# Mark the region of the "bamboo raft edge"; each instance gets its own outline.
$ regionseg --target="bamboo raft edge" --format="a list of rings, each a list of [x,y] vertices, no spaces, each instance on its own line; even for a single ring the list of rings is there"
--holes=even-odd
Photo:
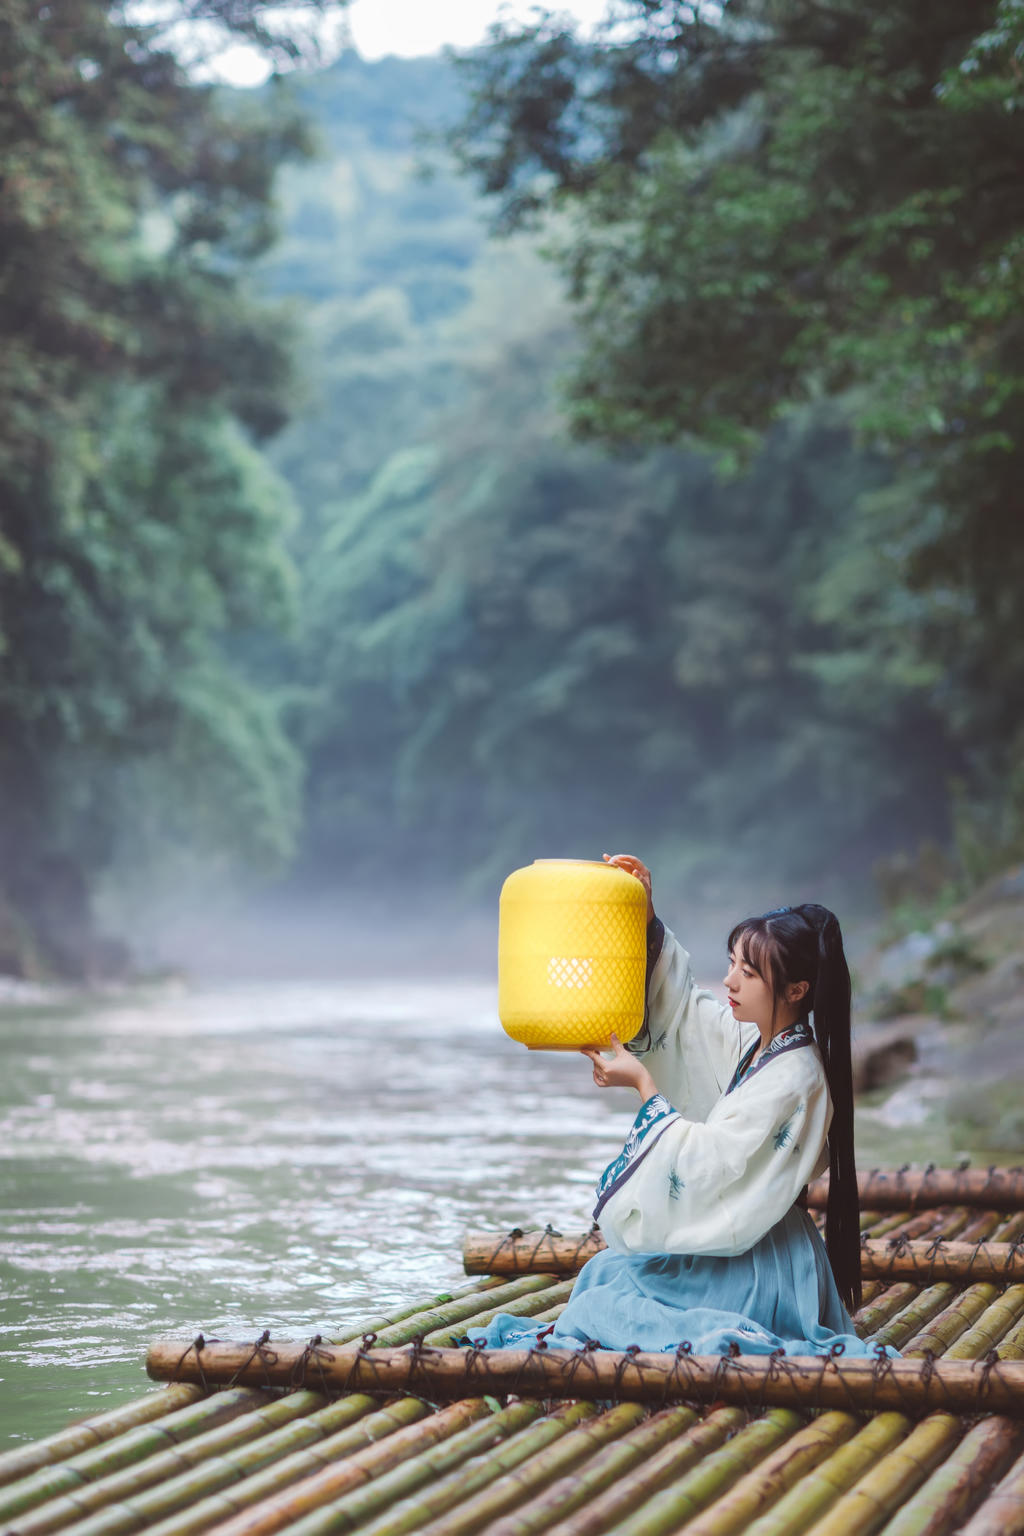
[[[203,1536],[226,1520],[236,1536],[320,1536],[357,1527],[374,1536],[598,1536],[660,1536],[685,1524],[698,1536],[863,1536],[892,1524],[892,1536],[1024,1536],[1024,1403],[1024,1281],[1014,1285],[1014,1262],[1024,1249],[1019,1170],[930,1170],[869,1173],[861,1179],[865,1263],[880,1254],[888,1266],[867,1284],[855,1327],[869,1345],[894,1344],[904,1355],[786,1357],[619,1353],[601,1349],[486,1351],[458,1346],[497,1308],[550,1321],[567,1288],[550,1259],[540,1271],[477,1278],[356,1325],[336,1325],[310,1341],[157,1340],[166,1357],[154,1380],[180,1379],[145,1398],[0,1454],[0,1536],[45,1536],[64,1530],[87,1536]],[[509,1234],[529,1244],[562,1236],[549,1229]],[[215,1367],[216,1350],[235,1351],[241,1371]],[[825,1184],[810,1190],[810,1206],[822,1208]],[[901,1280],[896,1259],[912,1267]],[[985,1279],[981,1259],[998,1270]]]
[[[876,1169],[863,1171],[858,1176],[858,1191],[862,1208],[883,1211],[905,1210],[910,1212],[947,1204],[969,1205],[1003,1212],[1024,1211],[1024,1167],[975,1169],[965,1168],[946,1169],[930,1166],[922,1171],[906,1167],[895,1170]],[[808,1185],[808,1204],[811,1209],[825,1209],[827,1202],[829,1181],[826,1175]]]
[[[961,1242],[940,1237],[928,1240],[897,1236],[891,1239],[861,1239],[861,1274],[864,1279],[915,1279],[930,1284],[941,1279],[968,1282],[990,1281],[1005,1284],[1024,1281],[1024,1243]],[[513,1276],[542,1273],[558,1276],[572,1276],[592,1257],[607,1247],[599,1231],[566,1236],[548,1229],[534,1234],[515,1229],[505,1235],[472,1231],[464,1238],[463,1263],[466,1274]]]
[[[270,1342],[209,1341],[200,1338],[183,1350],[180,1340],[155,1341],[146,1357],[146,1372],[155,1380],[195,1382],[205,1387],[237,1385],[318,1389],[327,1392],[418,1392],[436,1401],[483,1395],[627,1401],[663,1405],[675,1402],[734,1403],[744,1407],[842,1408],[853,1411],[895,1410],[914,1416],[940,1409],[959,1414],[995,1413],[1024,1417],[1024,1363],[875,1357],[742,1355],[724,1356],[591,1350],[438,1348],[410,1345],[397,1348],[326,1347],[319,1340]]]

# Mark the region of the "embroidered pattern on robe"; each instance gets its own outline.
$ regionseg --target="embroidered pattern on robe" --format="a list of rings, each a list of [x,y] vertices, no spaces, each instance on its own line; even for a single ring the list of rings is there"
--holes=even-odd
[[[682,1118],[661,1094],[655,1094],[643,1104],[629,1132],[621,1154],[604,1171],[596,1187],[597,1201],[593,1214],[594,1221],[609,1199],[629,1177],[653,1148],[660,1136],[670,1125]]]

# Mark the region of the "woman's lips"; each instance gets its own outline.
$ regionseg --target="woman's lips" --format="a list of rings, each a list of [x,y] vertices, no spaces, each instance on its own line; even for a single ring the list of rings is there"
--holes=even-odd
[[[729,1006],[732,1008],[737,1008],[738,1004],[737,1000],[730,998],[729,1001]]]

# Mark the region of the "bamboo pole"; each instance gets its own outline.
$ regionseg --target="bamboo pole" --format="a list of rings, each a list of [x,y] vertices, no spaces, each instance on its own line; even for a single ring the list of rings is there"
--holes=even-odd
[[[263,1395],[248,1385],[193,1401],[155,1421],[134,1426],[115,1438],[93,1446],[52,1466],[46,1466],[0,1491],[0,1521],[12,1520],[48,1501],[76,1490],[121,1468],[141,1462],[156,1452],[184,1441],[264,1400]]]
[[[1000,1360],[1015,1361],[1024,1360],[1024,1320],[1013,1327],[1006,1335],[997,1347],[996,1352]]]
[[[811,1536],[868,1536],[879,1529],[945,1458],[961,1438],[965,1426],[955,1414],[940,1412],[932,1414],[916,1426],[906,1438],[875,1465],[811,1528]]]
[[[1015,1244],[988,1242],[960,1242],[940,1237],[930,1240],[901,1237],[897,1240],[882,1241],[861,1238],[861,1274],[871,1278],[911,1278],[919,1280],[996,1281],[1003,1283],[1024,1281],[1024,1249]],[[565,1276],[575,1275],[585,1260],[606,1247],[600,1235],[566,1236],[550,1233],[522,1238],[470,1231],[464,1239],[463,1260],[467,1273],[518,1275],[537,1272]]]
[[[244,1443],[299,1414],[307,1414],[326,1403],[322,1394],[302,1390],[282,1400],[268,1402],[180,1445],[156,1452],[143,1460],[87,1482],[23,1515],[18,1519],[18,1536],[46,1536],[72,1523],[81,1521],[96,1511],[146,1489],[217,1451]]]
[[[471,1329],[475,1332],[483,1331],[492,1320],[500,1314],[530,1318],[557,1305],[561,1311],[573,1288],[574,1280],[566,1280],[551,1285],[538,1292],[514,1300],[504,1305],[494,1306],[471,1316],[465,1322],[436,1329],[426,1334],[422,1342],[427,1345],[453,1345],[466,1336]]]
[[[781,1446],[785,1446],[805,1423],[804,1415],[779,1407],[748,1424],[730,1440],[674,1484],[653,1495],[615,1528],[617,1536],[668,1536],[698,1516],[748,1472],[756,1467]]]
[[[465,1536],[489,1526],[492,1520],[584,1461],[594,1452],[638,1423],[643,1418],[643,1409],[639,1404],[624,1403],[579,1425],[556,1442],[527,1459],[523,1458],[515,1468],[492,1478],[468,1497],[449,1491],[443,1510],[433,1519],[424,1518],[419,1526],[413,1527],[418,1536]],[[297,1531],[294,1536],[327,1536],[327,1529]],[[379,1527],[373,1525],[367,1535],[378,1536]]]
[[[922,1207],[957,1203],[1004,1211],[1024,1210],[1024,1170],[1019,1168],[1003,1169],[993,1167],[986,1170],[960,1169],[896,1170],[872,1170],[858,1174],[858,1186],[861,1206],[879,1210],[911,1210]],[[828,1175],[808,1186],[808,1203],[813,1208],[822,1208],[827,1203]]]
[[[889,1412],[874,1415],[854,1436],[808,1473],[768,1511],[753,1521],[745,1536],[800,1536],[910,1431],[912,1423],[902,1414]]]
[[[163,1453],[143,1465],[147,1479],[131,1479],[132,1468],[96,1485],[95,1513],[76,1524],[76,1536],[130,1536],[188,1505],[194,1505],[216,1491],[313,1443],[343,1438],[343,1431],[360,1418],[371,1426],[349,1436],[348,1448],[358,1450],[375,1431],[367,1415],[379,1405],[369,1396],[353,1394],[296,1420],[289,1411],[295,1400],[313,1396],[323,1403],[321,1394],[299,1392],[279,1400],[249,1417],[257,1420],[258,1440],[228,1445],[190,1443],[183,1451]],[[395,1411],[397,1404],[378,1420],[377,1428],[387,1432],[424,1415],[426,1410],[413,1399],[406,1399],[407,1409]],[[47,1505],[38,1514],[46,1516],[53,1506]]]
[[[723,1407],[713,1411],[632,1471],[625,1474],[604,1491],[551,1527],[545,1536],[597,1536],[614,1527],[618,1531],[618,1521],[632,1514],[639,1505],[668,1485],[684,1478],[711,1459],[731,1436],[740,1432],[745,1422],[745,1414],[737,1408]],[[749,1448],[752,1455],[757,1446]]]
[[[1024,1454],[1013,1465],[981,1506],[962,1528],[960,1536],[1021,1536],[1024,1531]]]
[[[921,1358],[927,1353],[944,1357],[950,1348],[982,1315],[999,1293],[997,1287],[989,1284],[976,1284],[955,1296],[951,1304],[910,1338],[902,1349],[903,1358]],[[975,1358],[970,1355],[960,1358]]]
[[[886,1536],[944,1536],[958,1526],[966,1514],[979,1503],[985,1491],[1004,1471],[1021,1446],[1022,1426],[1018,1421],[997,1416],[986,1418],[969,1430],[962,1441],[910,1499],[906,1501],[886,1526]]]
[[[946,1354],[948,1359],[981,1359],[998,1346],[1011,1329],[1024,1315],[1024,1285],[1014,1285],[995,1297],[990,1305],[981,1316],[955,1343]]]
[[[564,1235],[548,1228],[540,1232],[522,1232],[518,1229],[506,1234],[471,1232],[466,1234],[463,1244],[463,1268],[468,1275],[479,1274],[496,1275],[544,1272],[561,1275],[575,1275],[589,1259],[605,1249],[606,1243],[596,1226],[588,1232]]]
[[[534,1495],[514,1512],[488,1526],[486,1536],[534,1536],[547,1531],[554,1522],[565,1518],[594,1498],[698,1422],[696,1414],[689,1407],[676,1407],[660,1411],[592,1456],[583,1467],[560,1478],[543,1491]],[[365,1536],[399,1536],[398,1532],[373,1531]]]
[[[561,1303],[535,1315],[533,1318],[534,1325],[542,1326],[548,1323],[557,1321],[565,1310],[566,1302]]]
[[[379,1346],[395,1346],[409,1343],[435,1330],[453,1326],[476,1316],[483,1310],[478,1293],[471,1292],[450,1303],[422,1312],[380,1332],[373,1341]],[[496,1287],[489,1292],[485,1305],[490,1310],[508,1309],[511,1304],[530,1294],[548,1290],[556,1283],[557,1277],[548,1273],[526,1275]]]
[[[313,1445],[303,1447],[268,1465],[254,1467],[243,1462],[235,1471],[236,1481],[194,1502],[186,1482],[175,1491],[176,1511],[148,1529],[162,1536],[191,1536],[232,1518],[266,1498],[274,1497],[293,1484],[321,1471],[327,1466],[366,1451],[392,1435],[427,1418],[430,1408],[418,1398],[404,1397],[344,1428]],[[138,1501],[144,1505],[147,1495]],[[400,1449],[398,1459],[406,1452]]]
[[[886,1345],[901,1348],[928,1322],[953,1300],[956,1294],[956,1287],[950,1283],[941,1283],[919,1292],[905,1308],[871,1335],[871,1344]]]
[[[888,1286],[875,1297],[869,1305],[863,1305],[854,1316],[856,1330],[861,1337],[871,1338],[875,1332],[907,1306],[919,1293],[917,1286],[910,1282],[899,1282]]]
[[[469,1284],[416,1299],[397,1308],[393,1311],[366,1320],[357,1325],[350,1325],[347,1331],[331,1334],[330,1341],[333,1345],[357,1341],[370,1332],[378,1334],[399,1323],[416,1317],[425,1312],[435,1312],[438,1308],[453,1304],[468,1296],[486,1296],[487,1292],[501,1286],[504,1282],[502,1277],[492,1277],[482,1280],[476,1280]]]
[[[0,1486],[19,1480],[44,1466],[52,1465],[121,1435],[128,1430],[167,1415],[200,1400],[204,1395],[200,1387],[181,1383],[166,1386],[132,1402],[87,1418],[34,1443],[20,1445],[0,1454]]]
[[[513,1473],[533,1459],[599,1421],[581,1404],[565,1405],[546,1417],[517,1432],[493,1450],[451,1473],[424,1491],[402,1500],[360,1531],[360,1536],[420,1536],[429,1522],[442,1516],[455,1505],[485,1489],[497,1480]]]
[[[348,1458],[345,1462],[327,1467],[292,1488],[266,1499],[219,1526],[216,1536],[265,1536],[287,1527],[293,1535],[310,1528],[347,1530],[384,1506],[488,1448],[526,1422],[537,1412],[536,1405],[517,1403],[495,1413],[483,1399],[465,1399],[435,1413],[414,1427],[418,1437],[407,1447],[395,1446],[403,1431],[380,1446]],[[586,1404],[571,1404],[562,1411],[565,1418],[594,1411]],[[394,1447],[390,1457],[373,1454]]]
[[[995,1235],[1003,1220],[1001,1212],[988,1210],[976,1210],[958,1234],[959,1241],[974,1243],[991,1240],[995,1241]]]
[[[849,1413],[829,1412],[820,1416],[797,1431],[755,1468],[747,1472],[688,1526],[689,1536],[729,1536],[745,1530],[756,1515],[769,1508],[806,1475],[851,1438],[860,1426],[857,1418]]]
[[[1005,1242],[1015,1242],[1024,1236],[1024,1210],[1008,1216],[1003,1216],[993,1235],[994,1240]]]
[[[663,1405],[673,1401],[732,1402],[747,1406],[764,1404],[925,1412],[940,1406],[958,1412],[1001,1412],[1024,1415],[1024,1367],[1014,1362],[982,1363],[834,1357],[699,1356],[663,1353],[531,1349],[359,1349],[352,1345],[310,1353],[309,1347],[289,1342],[264,1347],[257,1362],[252,1345],[221,1342],[205,1345],[201,1360],[180,1357],[177,1342],[151,1346],[146,1368],[153,1377],[204,1375],[207,1381],[249,1379],[292,1386],[304,1383],[334,1391],[420,1391],[437,1401],[473,1392],[641,1401]]]

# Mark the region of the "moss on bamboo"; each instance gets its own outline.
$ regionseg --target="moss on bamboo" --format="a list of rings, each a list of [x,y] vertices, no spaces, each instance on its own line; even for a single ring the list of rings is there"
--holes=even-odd
[[[133,1402],[90,1417],[31,1444],[20,1445],[0,1454],[0,1486],[19,1480],[45,1466],[53,1465],[123,1434],[127,1430],[167,1415],[198,1401],[205,1395],[199,1386],[183,1383],[166,1386]]]
[[[969,1430],[962,1441],[910,1499],[906,1501],[886,1526],[886,1536],[940,1536],[954,1529],[983,1496],[985,1490],[1001,1475],[1020,1448],[1024,1430],[1019,1422],[998,1416],[986,1418]]]
[[[805,1422],[804,1416],[790,1409],[775,1409],[749,1424],[675,1484],[656,1493],[616,1528],[616,1536],[668,1536],[707,1508],[740,1478],[795,1435]]]
[[[963,1422],[953,1414],[940,1412],[931,1415],[918,1424],[904,1440],[877,1463],[829,1511],[814,1527],[814,1536],[868,1536],[879,1529],[912,1492],[917,1489],[963,1436]]]
[[[233,1475],[216,1490],[190,1503],[195,1494],[183,1486],[173,1490],[175,1511],[150,1528],[154,1536],[192,1536],[233,1517],[331,1465],[375,1448],[388,1438],[427,1418],[429,1407],[419,1398],[404,1397],[327,1434],[326,1438],[299,1448],[284,1447],[285,1454],[267,1465],[254,1467],[246,1461],[244,1452],[230,1460],[226,1470]],[[148,1495],[142,1495],[138,1503],[145,1509]],[[361,1404],[369,1400],[361,1395],[357,1399]]]
[[[503,1277],[490,1277],[476,1280],[469,1284],[417,1299],[379,1316],[371,1318],[340,1332],[331,1335],[330,1343],[341,1344],[355,1341],[372,1332],[378,1334],[395,1325],[428,1312],[432,1313],[445,1306],[456,1304],[466,1297],[477,1296],[486,1299],[487,1293],[500,1287],[507,1283]]]
[[[482,1311],[479,1294],[472,1291],[449,1303],[418,1313],[378,1333],[374,1342],[380,1346],[402,1345],[436,1330],[453,1326],[477,1315]],[[489,1310],[502,1310],[520,1298],[535,1292],[546,1291],[558,1282],[552,1274],[523,1275],[488,1292],[485,1305]]]
[[[520,1457],[516,1467],[488,1477],[484,1485],[460,1499],[454,1489],[448,1493],[443,1507],[432,1520],[424,1508],[419,1526],[405,1525],[404,1529],[420,1536],[465,1536],[489,1526],[493,1519],[584,1461],[597,1450],[635,1425],[642,1417],[643,1410],[636,1403],[620,1405],[578,1425],[554,1443],[528,1457]],[[391,1530],[390,1523],[370,1527],[366,1536],[381,1536],[382,1530]],[[325,1536],[324,1532],[310,1530],[297,1536]],[[428,1507],[433,1508],[436,1490],[431,1490]]]
[[[883,1325],[889,1321],[919,1294],[919,1288],[910,1282],[900,1282],[888,1286],[874,1298],[870,1304],[863,1305],[854,1318],[857,1330],[861,1337],[871,1338]]]
[[[305,1448],[340,1436],[354,1423],[370,1414],[377,1405],[368,1395],[354,1394],[308,1413],[303,1399],[309,1397],[323,1405],[321,1394],[293,1393],[247,1416],[240,1424],[250,1430],[244,1441],[219,1441],[212,1435],[143,1464],[147,1480],[131,1480],[124,1472],[95,1486],[94,1514],[76,1525],[76,1536],[125,1536],[143,1530],[190,1504],[195,1506],[206,1497]],[[393,1429],[426,1412],[410,1398],[404,1414],[390,1411],[380,1426]],[[366,1428],[348,1437],[350,1448],[357,1449],[366,1442]],[[237,1505],[227,1504],[229,1514]]]
[[[1021,1319],[1024,1314],[1024,1285],[1015,1285],[1008,1288],[1001,1296],[997,1296],[978,1319],[955,1343],[947,1353],[950,1359],[981,1359],[998,1346]]]
[[[976,1284],[957,1295],[947,1307],[908,1340],[902,1351],[904,1358],[920,1358],[927,1354],[942,1356],[959,1337],[980,1317],[999,1293],[996,1286],[989,1284]]]
[[[656,1414],[596,1453],[583,1466],[560,1478],[508,1516],[488,1525],[488,1536],[537,1536],[585,1505],[649,1458],[665,1444],[675,1441],[698,1421],[694,1410],[684,1407],[675,1407]],[[385,1536],[381,1531],[371,1536]]]
[[[745,1414],[737,1408],[721,1408],[713,1411],[635,1469],[621,1477],[615,1484],[551,1527],[546,1536],[598,1536],[634,1511],[640,1502],[649,1498],[667,1485],[685,1476],[711,1456],[733,1435],[740,1431],[745,1422]]]
[[[858,1419],[849,1413],[828,1412],[794,1432],[777,1450],[770,1454],[755,1468],[745,1474],[689,1526],[692,1536],[730,1536],[736,1532],[745,1530],[758,1513],[769,1508],[800,1480],[849,1439],[858,1429]]]
[[[86,1449],[54,1466],[44,1467],[0,1491],[0,1520],[10,1520],[62,1495],[66,1495],[119,1469],[142,1461],[156,1452],[178,1444],[266,1399],[252,1386],[241,1386],[193,1401],[153,1422],[138,1424],[112,1439]]]
[[[391,1503],[480,1454],[528,1422],[541,1409],[535,1404],[519,1402],[495,1413],[480,1400],[466,1400],[436,1414],[415,1428],[421,1431],[420,1442],[386,1466],[354,1458],[341,1466],[328,1468],[281,1495],[264,1502],[220,1527],[217,1536],[266,1536],[287,1526],[293,1536],[311,1536],[318,1532],[351,1530]],[[589,1404],[571,1404],[551,1416],[565,1427],[594,1412]]]
[[[871,1343],[889,1345],[900,1348],[906,1343],[953,1300],[956,1294],[956,1287],[947,1281],[917,1292],[909,1303],[889,1321],[870,1334]]]
[[[423,1342],[428,1345],[453,1345],[471,1330],[483,1330],[500,1312],[515,1316],[532,1317],[557,1305],[561,1309],[568,1299],[574,1284],[572,1280],[555,1283],[538,1291],[502,1304],[479,1311],[453,1327],[450,1323],[425,1335]]]
[[[804,1476],[797,1485],[789,1490],[772,1509],[753,1521],[745,1536],[800,1536],[910,1431],[912,1422],[901,1414],[889,1412],[874,1415],[855,1435]]]

